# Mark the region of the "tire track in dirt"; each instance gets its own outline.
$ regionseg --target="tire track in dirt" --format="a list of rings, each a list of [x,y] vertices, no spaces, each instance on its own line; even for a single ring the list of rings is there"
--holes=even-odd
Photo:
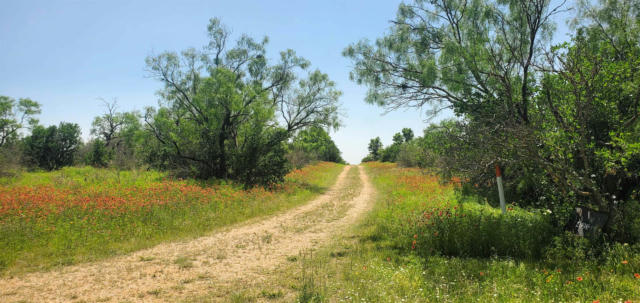
[[[101,261],[70,266],[48,272],[25,274],[17,277],[0,279],[0,302],[158,302],[175,301],[183,298],[207,294],[217,288],[228,288],[243,281],[257,281],[269,278],[269,272],[285,261],[288,256],[297,255],[301,250],[317,247],[353,223],[373,205],[374,190],[362,167],[347,166],[338,177],[334,186],[327,192],[310,202],[286,212],[257,221],[236,225],[211,235],[183,242],[166,243],[130,254]],[[309,223],[309,217],[326,207],[331,208],[343,207],[347,209],[336,218],[313,218],[313,224]],[[357,194],[345,195],[345,191],[354,190],[347,177],[350,169],[357,169],[360,183]]]

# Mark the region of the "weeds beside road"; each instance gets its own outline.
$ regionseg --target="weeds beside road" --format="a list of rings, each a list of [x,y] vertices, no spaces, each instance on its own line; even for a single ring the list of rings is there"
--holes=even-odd
[[[247,191],[233,184],[206,185],[194,181],[170,180],[164,174],[152,171],[120,171],[90,168],[65,168],[57,172],[26,173],[16,178],[0,178],[0,270],[0,274],[15,274],[94,260],[147,248],[162,242],[201,236],[217,228],[246,220],[250,218],[267,215],[302,204],[323,192],[332,184],[344,166],[325,162],[291,172],[282,186],[272,192],[258,187]]]

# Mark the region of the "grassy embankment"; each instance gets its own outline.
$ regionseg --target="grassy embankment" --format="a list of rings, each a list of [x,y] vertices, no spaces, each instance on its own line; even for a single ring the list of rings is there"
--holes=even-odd
[[[567,262],[567,255],[583,253],[576,246],[550,245],[555,233],[545,212],[533,212],[511,206],[506,216],[500,215],[499,211],[485,204],[457,195],[452,184],[442,185],[437,179],[414,169],[400,169],[390,164],[370,163],[365,166],[378,192],[377,203],[374,210],[365,221],[330,246],[302,259],[299,264],[297,284],[299,302],[469,302],[537,301],[546,302],[624,302],[629,301],[640,302],[640,246],[614,245],[598,258],[587,261]]]
[[[316,196],[332,185],[344,166],[330,163],[320,163],[297,170],[287,175],[285,183],[273,191],[257,188],[245,190],[234,184],[209,185],[190,180],[169,180],[165,174],[151,171],[131,171],[119,172],[111,170],[86,167],[80,168],[66,168],[55,172],[25,173],[17,177],[0,179],[0,275],[47,269],[57,266],[89,261],[146,248],[167,241],[201,236],[217,228],[260,216],[272,214],[301,204]]]

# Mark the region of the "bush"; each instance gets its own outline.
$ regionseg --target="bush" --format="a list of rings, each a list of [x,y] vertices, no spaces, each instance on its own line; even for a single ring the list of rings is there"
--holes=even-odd
[[[244,184],[247,188],[256,185],[271,186],[276,183],[282,182],[289,169],[286,157],[285,141],[288,135],[286,131],[280,129],[273,131],[264,131],[260,129],[256,129],[254,134],[250,136],[244,144],[245,148],[236,155],[233,162],[233,177]]]
[[[80,132],[80,128],[77,124],[62,122],[57,126],[50,126],[46,128],[42,126],[38,126],[34,127],[32,134],[24,139],[25,150],[25,154],[30,164],[46,170],[53,170],[74,164],[75,155],[81,145]]]
[[[553,266],[564,268],[572,268],[574,264],[581,263],[588,259],[594,259],[596,254],[590,241],[586,238],[578,236],[569,232],[566,232],[559,236],[553,237],[550,245],[545,253],[546,262]]]
[[[373,156],[369,155],[365,156],[361,161],[363,163],[367,162],[371,162],[376,161]]]
[[[414,231],[415,249],[418,254],[427,256],[437,254],[451,256],[474,257],[486,257],[499,256],[533,260],[541,257],[544,253],[545,248],[554,231],[548,217],[538,213],[532,213],[521,210],[511,210],[505,215],[485,205],[460,204],[451,208],[427,208],[407,219],[415,224]]]
[[[111,152],[107,148],[103,141],[99,139],[96,139],[89,143],[87,155],[85,160],[86,164],[96,167],[107,167],[112,156]]]
[[[290,145],[293,151],[297,153],[292,159],[305,161],[308,163],[315,160],[339,163],[344,163],[339,149],[326,131],[320,127],[314,126],[300,131],[293,139],[293,141]],[[300,151],[306,154],[307,155],[300,155]]]
[[[317,161],[317,157],[314,154],[306,152],[304,149],[298,147],[294,147],[288,151],[286,155],[287,160],[291,166],[295,169],[299,169],[305,166],[314,161]]]
[[[387,192],[386,207],[379,211],[377,234],[382,238],[387,239],[400,249],[413,251],[422,256],[440,255],[468,257],[490,257],[497,256],[531,260],[541,258],[556,230],[552,223],[552,216],[545,212],[526,210],[510,205],[506,214],[502,215],[500,210],[476,199],[465,198],[456,193],[457,183],[441,183],[441,179],[431,175],[424,174],[418,169],[394,168],[392,164],[373,163],[366,166],[374,172],[374,180],[381,188],[382,192]]]
[[[421,150],[419,146],[413,142],[409,142],[404,144],[400,146],[400,149],[398,153],[396,161],[400,166],[407,167],[418,167],[420,162],[420,156]]]
[[[0,150],[0,177],[12,176],[18,174],[21,168],[22,156],[22,151],[19,145],[4,145]]]

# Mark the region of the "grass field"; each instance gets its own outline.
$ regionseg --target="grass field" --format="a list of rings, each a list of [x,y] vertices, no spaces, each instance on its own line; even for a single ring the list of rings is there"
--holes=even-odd
[[[442,184],[434,177],[415,169],[401,169],[392,164],[369,163],[365,165],[378,191],[378,199],[375,209],[364,222],[326,248],[302,259],[297,281],[299,292],[298,301],[303,302],[518,302],[640,302],[640,247],[621,244],[609,247],[606,253],[597,258],[579,261],[581,250],[557,251],[552,244],[555,233],[544,212],[530,212],[511,205],[506,216],[501,216],[498,211],[473,199],[459,197],[453,184]],[[563,254],[578,254],[571,262],[564,262]]]
[[[260,216],[268,215],[306,202],[331,186],[344,166],[330,163],[322,162],[290,173],[286,178],[286,182],[272,191],[259,188],[245,190],[233,184],[205,184],[190,180],[172,180],[162,173],[151,171],[119,171],[86,167],[70,167],[54,172],[23,173],[17,177],[0,179],[0,274],[8,275],[23,272],[42,270],[57,266],[89,261],[146,248],[162,242],[200,236],[217,228]]]

